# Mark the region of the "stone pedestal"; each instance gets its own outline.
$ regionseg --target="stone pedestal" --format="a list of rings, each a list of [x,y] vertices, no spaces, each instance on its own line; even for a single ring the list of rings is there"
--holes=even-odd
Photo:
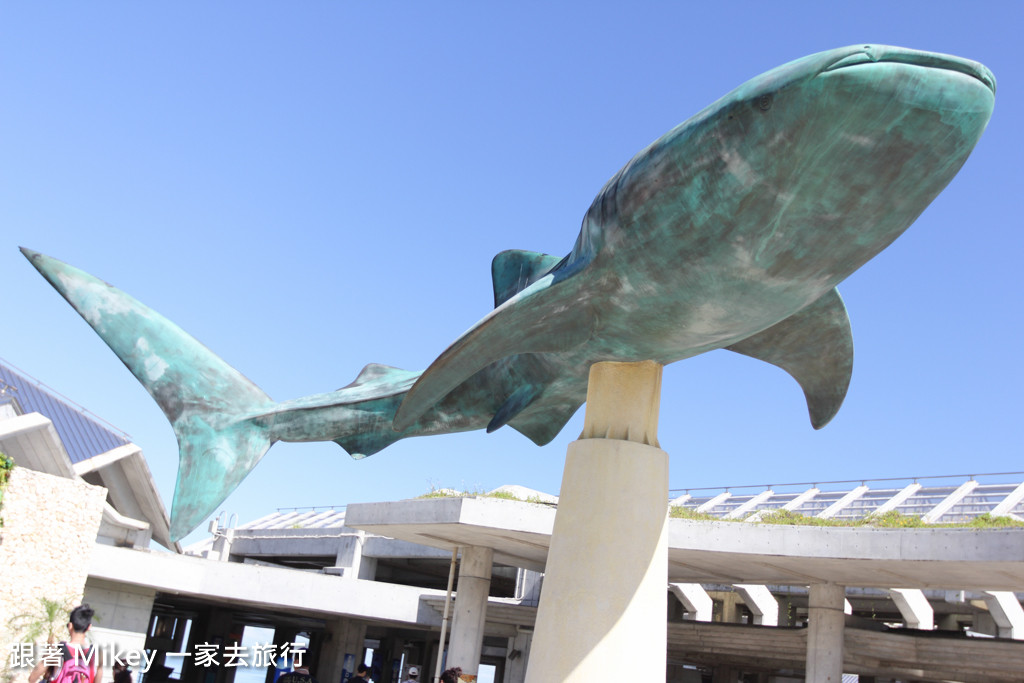
[[[602,363],[592,366],[584,433],[569,446],[527,674],[526,682],[607,680],[610,672],[625,671],[638,680],[665,680],[666,655],[668,455],[657,447],[656,431],[662,366],[652,362],[639,363]]]

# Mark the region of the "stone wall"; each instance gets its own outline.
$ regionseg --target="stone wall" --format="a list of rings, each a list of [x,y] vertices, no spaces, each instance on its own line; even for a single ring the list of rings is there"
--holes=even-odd
[[[89,567],[107,493],[106,489],[83,482],[54,476],[17,466],[12,472],[3,500],[2,516],[5,524],[0,529],[0,653],[2,657],[0,681],[7,681],[12,646],[23,641],[8,625],[12,616],[41,611],[40,598],[77,604],[82,599]],[[13,670],[14,681],[25,681],[27,670]]]

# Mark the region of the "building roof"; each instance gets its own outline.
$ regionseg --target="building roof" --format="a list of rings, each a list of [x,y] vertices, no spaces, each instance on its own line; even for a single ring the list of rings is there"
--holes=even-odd
[[[14,401],[22,413],[37,412],[50,418],[72,463],[76,464],[92,457],[131,443],[130,437],[106,424],[69,400],[60,398],[40,382],[18,372],[0,359],[0,403]]]
[[[984,514],[1024,519],[1024,472],[924,477],[911,480],[881,479],[860,481],[858,486],[850,487],[851,482],[827,482],[819,484],[785,484],[770,486],[723,487],[712,489],[678,489],[671,492],[671,504],[718,517],[756,520],[755,515],[786,509],[801,515],[851,521],[890,510],[906,515],[920,517],[933,524],[963,523]],[[267,530],[305,528],[339,528],[345,526],[345,505],[293,508],[282,508],[255,520],[238,526],[238,530]],[[535,501],[542,498],[545,504],[557,505],[557,497],[516,486],[522,492],[519,499]],[[513,487],[506,486],[496,490],[502,491]]]
[[[963,523],[984,514],[1024,519],[1024,472],[994,474],[958,475],[909,479],[879,479],[856,482],[855,481],[694,489],[673,491],[672,504],[718,517],[745,519],[758,513],[763,514],[784,509],[800,515],[851,521],[892,510],[905,515],[920,517],[926,522],[936,524]]]
[[[903,586],[957,590],[1018,590],[1024,583],[1024,531],[1017,529],[982,529],[938,527],[915,529],[882,529],[866,527],[820,527],[670,519],[668,527],[669,581],[720,584],[804,585],[834,582],[842,585],[885,588]],[[450,498],[350,505],[347,510],[347,525],[367,532],[448,550],[462,546],[492,547],[495,562],[544,572],[556,511],[547,505],[483,498]]]
[[[180,544],[170,540],[168,515],[141,450],[128,436],[89,414],[85,409],[57,396],[53,391],[0,361],[0,449],[22,466],[57,476],[80,479],[108,490],[100,536],[116,543],[148,542],[149,538],[170,549],[181,552]]]

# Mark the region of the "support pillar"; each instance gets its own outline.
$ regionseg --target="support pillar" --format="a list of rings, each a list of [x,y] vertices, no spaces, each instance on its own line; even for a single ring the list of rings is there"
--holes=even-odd
[[[934,630],[934,611],[924,593],[919,589],[890,589],[889,594],[903,617],[908,629]]]
[[[453,620],[447,659],[447,667],[460,667],[464,674],[475,676],[478,672],[484,634],[487,604],[490,586],[493,560],[493,550],[487,547],[462,547],[458,579],[458,588],[453,607]]]
[[[654,362],[632,363],[605,362],[591,366],[584,429],[580,439],[569,445],[526,679],[530,683],[607,680],[610,672],[625,671],[638,680],[665,680],[667,637],[666,606],[667,564],[668,454],[658,448],[656,433],[662,366]]]
[[[718,665],[713,668],[712,675],[712,683],[736,683],[738,679],[736,670],[726,665]]]
[[[504,683],[524,683],[526,675],[527,662],[529,661],[533,634],[528,631],[519,630],[515,636],[509,639],[507,649]]]
[[[1005,591],[984,591],[983,594],[990,613],[997,627],[997,637],[1021,640],[1024,639],[1024,610],[1013,592]]]
[[[713,617],[713,601],[701,584],[693,583],[673,583],[668,585],[671,593],[677,597],[684,606],[688,614],[688,620],[711,622]]]
[[[753,615],[755,625],[778,626],[779,610],[778,602],[766,586],[754,584],[735,584],[734,587],[741,596]]]
[[[808,630],[806,664],[806,680],[818,683],[839,683],[842,679],[845,616],[844,611],[845,587],[834,584],[814,584],[810,586],[809,598]]]
[[[350,655],[350,674],[354,673],[356,666],[361,663],[366,633],[366,623],[345,619],[330,621],[326,625],[326,635],[318,662],[314,671],[317,678],[323,681],[341,681],[346,661],[346,655]]]

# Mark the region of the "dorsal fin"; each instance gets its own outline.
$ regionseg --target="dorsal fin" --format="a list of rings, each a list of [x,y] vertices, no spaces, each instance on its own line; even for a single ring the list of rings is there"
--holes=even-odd
[[[368,363],[360,372],[356,378],[349,386],[365,384],[377,381],[385,378],[395,381],[400,381],[413,376],[418,376],[419,372],[405,370],[391,366],[377,363]]]
[[[492,274],[495,308],[549,272],[564,259],[543,253],[520,250],[506,250],[496,255],[492,261]]]

